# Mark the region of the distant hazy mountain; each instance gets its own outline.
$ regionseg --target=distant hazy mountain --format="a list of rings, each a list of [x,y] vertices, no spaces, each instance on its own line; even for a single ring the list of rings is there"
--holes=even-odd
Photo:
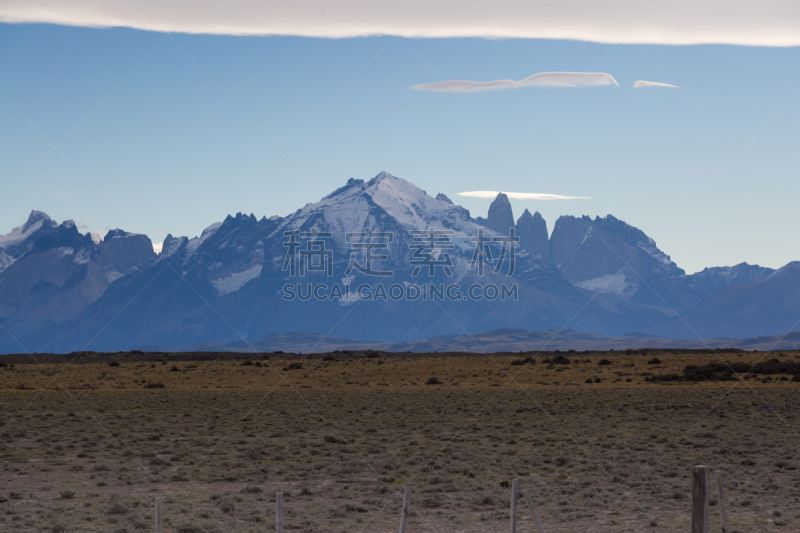
[[[729,284],[723,289],[718,291],[709,299],[691,309],[680,318],[676,317],[666,324],[651,329],[656,333],[673,338],[688,338],[706,337],[711,335],[741,338],[783,334],[800,329],[800,262],[792,262],[775,271],[740,264],[723,274],[732,274],[738,267],[738,275],[722,277]],[[700,277],[705,271],[694,275]]]
[[[0,351],[20,351],[20,344],[33,351],[117,350],[140,346],[170,346],[255,340],[291,332],[315,332],[344,338],[398,343],[507,328],[539,331],[563,327],[587,333],[617,336],[633,330],[691,339],[680,326],[684,319],[708,337],[772,335],[800,316],[800,280],[788,266],[778,271],[745,264],[711,268],[688,277],[645,233],[613,217],[559,217],[550,238],[542,215],[525,211],[515,224],[509,200],[502,194],[491,204],[487,220],[473,217],[442,194],[433,197],[406,181],[383,172],[368,182],[352,179],[331,194],[285,217],[257,218],[239,213],[207,228],[198,238],[167,236],[157,257],[147,237],[114,230],[97,244],[68,221],[59,225],[39,211],[0,241]],[[514,286],[518,299],[394,298],[376,293],[378,285],[412,295],[414,286],[459,286],[464,293],[471,286]],[[333,297],[333,286],[354,291],[361,285],[370,286],[371,294],[351,301]],[[515,266],[510,270],[510,251],[502,247],[511,227],[516,231]],[[449,246],[435,251],[426,246],[430,229],[446,232],[435,237]],[[366,243],[383,243],[369,253],[382,258],[366,269]],[[318,287],[323,299],[306,296]]]
[[[321,353],[337,351],[353,351],[380,350],[390,352],[432,353],[437,352],[477,352],[482,353],[548,351],[620,350],[649,348],[662,349],[702,349],[735,348],[747,350],[795,350],[800,348],[800,332],[784,335],[746,339],[720,338],[685,340],[672,340],[644,334],[632,334],[614,337],[579,332],[569,329],[555,329],[537,332],[507,328],[471,334],[442,336],[402,343],[391,343],[376,341],[361,341],[347,338],[294,332],[270,335],[263,339],[251,342],[240,341],[227,344],[209,344],[184,347],[181,351],[208,351],[263,352],[282,351],[288,353]]]
[[[729,286],[745,283],[755,282],[763,280],[775,272],[774,269],[741,263],[732,267],[717,267],[707,268],[702,271],[688,277],[688,286],[702,295],[713,296]]]
[[[659,309],[665,313],[680,312],[698,303],[701,299],[685,284],[685,272],[657,247],[655,242],[641,231],[609,215],[603,218],[597,217],[593,220],[586,216],[579,218],[563,216],[557,220],[550,241],[553,261],[569,281],[588,290],[605,294],[610,294],[622,299]]]

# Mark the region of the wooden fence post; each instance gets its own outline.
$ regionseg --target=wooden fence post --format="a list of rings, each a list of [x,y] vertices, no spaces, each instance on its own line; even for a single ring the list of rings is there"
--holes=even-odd
[[[155,502],[155,529],[156,533],[162,533],[162,529],[161,506],[161,498],[156,497]]]
[[[512,479],[511,490],[511,498],[510,521],[510,533],[516,533],[516,519],[517,509],[518,487],[518,479]]]
[[[283,533],[283,493],[276,493],[276,533]]]
[[[729,533],[728,526],[727,517],[725,508],[724,499],[722,480],[722,476],[721,471],[717,470],[716,473],[717,488],[718,490],[719,508],[721,521],[722,533]]]
[[[693,485],[692,508],[692,533],[709,533],[709,516],[708,480],[709,468],[706,466],[695,466],[693,470]]]
[[[404,493],[403,504],[401,514],[401,519],[400,524],[399,533],[405,533],[408,514],[409,510],[410,500],[410,493],[411,491],[410,486],[406,486]]]
[[[534,518],[537,529],[539,533],[545,533],[544,529],[542,525],[537,512],[536,511],[531,498],[527,489],[523,490],[523,494],[530,510]]]

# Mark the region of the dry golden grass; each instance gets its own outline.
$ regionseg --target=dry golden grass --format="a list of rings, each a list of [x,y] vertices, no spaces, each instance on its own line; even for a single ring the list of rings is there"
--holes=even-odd
[[[662,364],[648,364],[649,356],[615,353],[589,358],[575,354],[570,365],[548,365],[536,356],[536,364],[510,365],[518,356],[398,356],[337,361],[274,359],[243,366],[242,361],[204,361],[23,365],[0,369],[0,461],[3,479],[0,495],[0,531],[153,531],[153,497],[162,496],[167,533],[273,531],[274,492],[285,492],[286,530],[331,532],[390,531],[397,528],[404,484],[413,486],[409,531],[502,531],[508,527],[508,480],[518,476],[521,488],[530,488],[548,532],[688,530],[691,466],[704,463],[724,471],[731,527],[735,531],[799,531],[798,384],[781,380],[691,384],[648,384],[642,373],[679,373],[685,365],[724,360],[755,362],[766,354],[659,354]],[[520,533],[535,531],[527,511],[520,500]],[[302,369],[282,370],[298,360]],[[799,355],[791,351],[781,356],[793,361]],[[146,383],[162,383],[165,388],[146,388]],[[434,376],[441,384],[425,385]],[[612,364],[597,364],[605,356]]]

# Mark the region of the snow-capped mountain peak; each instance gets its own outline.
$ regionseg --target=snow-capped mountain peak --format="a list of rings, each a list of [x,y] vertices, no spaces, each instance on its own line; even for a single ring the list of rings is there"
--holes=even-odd
[[[377,230],[383,229],[424,230],[432,227],[455,230],[457,234],[467,231],[471,234],[477,234],[478,225],[471,220],[468,211],[464,208],[430,196],[424,191],[407,181],[382,171],[368,182],[351,178],[346,184],[316,203],[309,204],[285,219],[277,231],[315,226],[320,230],[334,232],[334,240],[348,232],[362,231],[366,228]]]
[[[5,248],[24,240],[42,228],[43,225],[58,225],[45,213],[34,209],[30,214],[25,224],[20,227],[13,228],[8,234],[0,236],[0,248]]]

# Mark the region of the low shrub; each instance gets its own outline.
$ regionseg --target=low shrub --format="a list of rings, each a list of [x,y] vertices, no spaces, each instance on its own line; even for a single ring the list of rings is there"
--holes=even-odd
[[[116,515],[123,515],[128,513],[128,508],[121,503],[115,502],[106,510],[107,514]]]
[[[752,364],[743,362],[711,363],[704,365],[686,365],[682,375],[668,374],[646,378],[648,382],[691,381],[695,382],[710,381],[737,381],[737,374],[742,375],[745,380],[749,379],[751,375],[758,375],[769,376],[779,374],[793,375],[792,381],[800,381],[800,363],[791,361],[780,362],[777,358]]]

